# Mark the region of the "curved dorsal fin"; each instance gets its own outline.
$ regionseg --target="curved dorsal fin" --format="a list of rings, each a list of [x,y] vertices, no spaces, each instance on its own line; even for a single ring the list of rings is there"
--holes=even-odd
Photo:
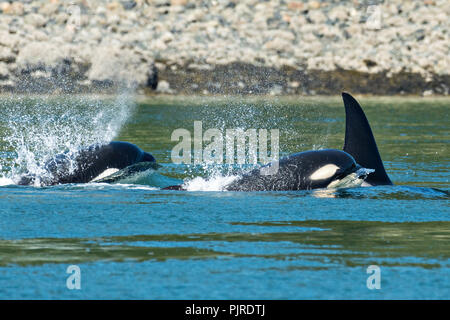
[[[353,156],[357,163],[366,168],[375,169],[375,172],[369,174],[365,181],[372,185],[388,185],[392,184],[384,168],[375,140],[368,121],[360,105],[350,94],[343,92],[342,95],[345,107],[346,117],[345,143],[343,150]]]

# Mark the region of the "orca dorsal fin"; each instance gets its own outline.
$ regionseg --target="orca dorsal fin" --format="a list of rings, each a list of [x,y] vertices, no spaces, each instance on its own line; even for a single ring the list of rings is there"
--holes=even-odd
[[[365,181],[372,185],[391,185],[392,183],[385,170],[369,123],[360,105],[350,94],[343,92],[342,95],[345,107],[346,119],[345,141],[343,150],[353,156],[356,162],[360,165],[365,168],[375,169],[375,172],[369,174]]]

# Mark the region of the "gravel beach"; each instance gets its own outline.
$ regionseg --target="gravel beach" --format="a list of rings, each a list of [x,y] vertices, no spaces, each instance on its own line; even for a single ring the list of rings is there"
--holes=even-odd
[[[198,1],[187,0],[84,1],[43,0],[13,2],[0,0],[0,92],[68,92],[72,93],[113,91],[120,87],[133,87],[140,93],[189,94],[339,94],[342,89],[357,93],[388,95],[398,94],[433,95],[448,95],[450,84],[450,3],[446,0],[400,1],[277,1],[236,0]]]

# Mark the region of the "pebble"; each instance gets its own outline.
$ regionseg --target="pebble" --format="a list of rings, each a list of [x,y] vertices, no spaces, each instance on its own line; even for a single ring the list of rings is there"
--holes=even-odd
[[[158,92],[168,94],[172,93],[173,91],[170,87],[170,83],[165,80],[161,80],[160,82],[159,80],[156,90]]]
[[[187,5],[188,1],[186,0],[171,0],[170,2],[171,6],[183,6]]]
[[[0,78],[1,80],[6,79],[9,77],[9,72],[7,64],[5,62],[1,62],[0,60]]]
[[[11,3],[7,2],[2,2],[1,6],[0,7],[2,11],[3,14],[14,15],[19,15],[19,16],[24,14],[24,4],[23,4],[20,2],[15,2]]]
[[[319,9],[321,7],[321,3],[317,1],[310,1],[308,4],[308,8],[314,10]]]
[[[300,10],[304,9],[304,3],[302,2],[289,2],[287,6],[289,9],[294,10]]]
[[[43,15],[39,14],[36,14],[32,13],[34,14],[29,14],[25,16],[24,21],[27,24],[37,28],[41,28],[42,27],[46,24],[47,20]]]
[[[10,63],[15,61],[15,56],[11,49],[7,47],[1,46],[0,47],[0,62],[6,63]]]

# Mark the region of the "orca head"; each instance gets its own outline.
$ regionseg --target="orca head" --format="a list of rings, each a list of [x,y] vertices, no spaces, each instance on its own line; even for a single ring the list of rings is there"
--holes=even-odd
[[[147,152],[143,152],[142,158],[140,162],[156,162],[156,160],[151,154]]]
[[[301,166],[307,170],[302,173],[304,188],[309,189],[325,188],[331,185],[335,184],[351,174],[356,173],[361,167],[350,154],[340,150],[330,149],[323,149],[325,150],[310,151],[303,153],[305,155],[302,160],[303,164],[309,163],[309,165]]]

